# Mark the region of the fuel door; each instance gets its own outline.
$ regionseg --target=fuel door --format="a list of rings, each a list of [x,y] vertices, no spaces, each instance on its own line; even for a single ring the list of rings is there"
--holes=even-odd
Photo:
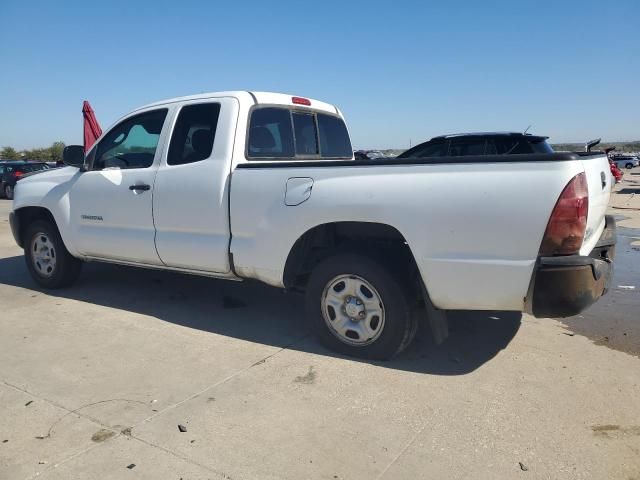
[[[314,182],[312,178],[306,177],[292,177],[287,180],[285,192],[285,205],[290,206],[297,206],[309,199],[311,195]]]

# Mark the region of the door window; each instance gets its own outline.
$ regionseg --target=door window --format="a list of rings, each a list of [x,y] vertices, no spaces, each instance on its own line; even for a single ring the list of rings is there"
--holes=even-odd
[[[167,114],[167,109],[161,109],[145,113],[126,119],[111,130],[100,142],[97,148],[93,162],[92,170],[102,170],[108,168],[130,169],[139,168],[149,168],[153,162],[163,124]]]
[[[209,158],[212,152],[220,110],[220,103],[208,103],[206,104],[189,105],[182,108],[178,117],[171,140],[167,161],[168,165],[181,165],[200,161]]]
[[[449,151],[449,156],[461,156],[480,155],[484,155],[485,151],[485,138],[455,138],[451,140]]]
[[[528,154],[533,153],[533,150],[529,144],[525,139],[514,137],[505,137],[496,139],[496,145],[497,153],[502,155],[515,154]]]

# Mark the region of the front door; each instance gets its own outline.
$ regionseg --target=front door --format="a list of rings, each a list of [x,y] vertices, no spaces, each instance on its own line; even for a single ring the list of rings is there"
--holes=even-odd
[[[75,227],[75,236],[79,252],[88,256],[150,264],[161,264],[154,245],[155,232],[152,210],[153,187],[165,133],[163,129],[168,109],[156,109],[128,117],[109,131],[91,151],[86,162],[88,171],[80,174],[69,192],[72,222]]]

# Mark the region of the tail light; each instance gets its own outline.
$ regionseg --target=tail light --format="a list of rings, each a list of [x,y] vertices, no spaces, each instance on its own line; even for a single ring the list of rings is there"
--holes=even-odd
[[[540,255],[547,256],[577,254],[582,245],[586,229],[588,212],[588,187],[586,175],[584,172],[575,176],[567,185],[560,196],[554,208],[548,223],[540,248]]]
[[[14,177],[17,179],[21,178],[24,174],[24,172],[19,171],[15,171],[17,172],[14,172]]]
[[[302,105],[309,106],[311,105],[311,101],[309,99],[301,97],[292,97],[292,103]]]

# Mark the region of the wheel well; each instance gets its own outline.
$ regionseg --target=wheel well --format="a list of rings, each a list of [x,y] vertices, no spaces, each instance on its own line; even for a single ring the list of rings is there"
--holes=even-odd
[[[353,251],[366,254],[382,262],[388,268],[395,271],[402,271],[402,278],[418,279],[419,275],[416,263],[404,237],[398,230],[387,224],[364,222],[335,222],[314,227],[303,234],[295,243],[288,256],[285,266],[283,280],[286,288],[299,289],[305,289],[310,274],[314,266],[330,255],[342,251]]]
[[[42,207],[24,207],[15,211],[15,214],[18,219],[19,228],[18,233],[21,247],[24,243],[24,234],[27,227],[33,222],[37,220],[44,220],[52,222],[57,228],[57,225],[53,216],[50,211]]]

